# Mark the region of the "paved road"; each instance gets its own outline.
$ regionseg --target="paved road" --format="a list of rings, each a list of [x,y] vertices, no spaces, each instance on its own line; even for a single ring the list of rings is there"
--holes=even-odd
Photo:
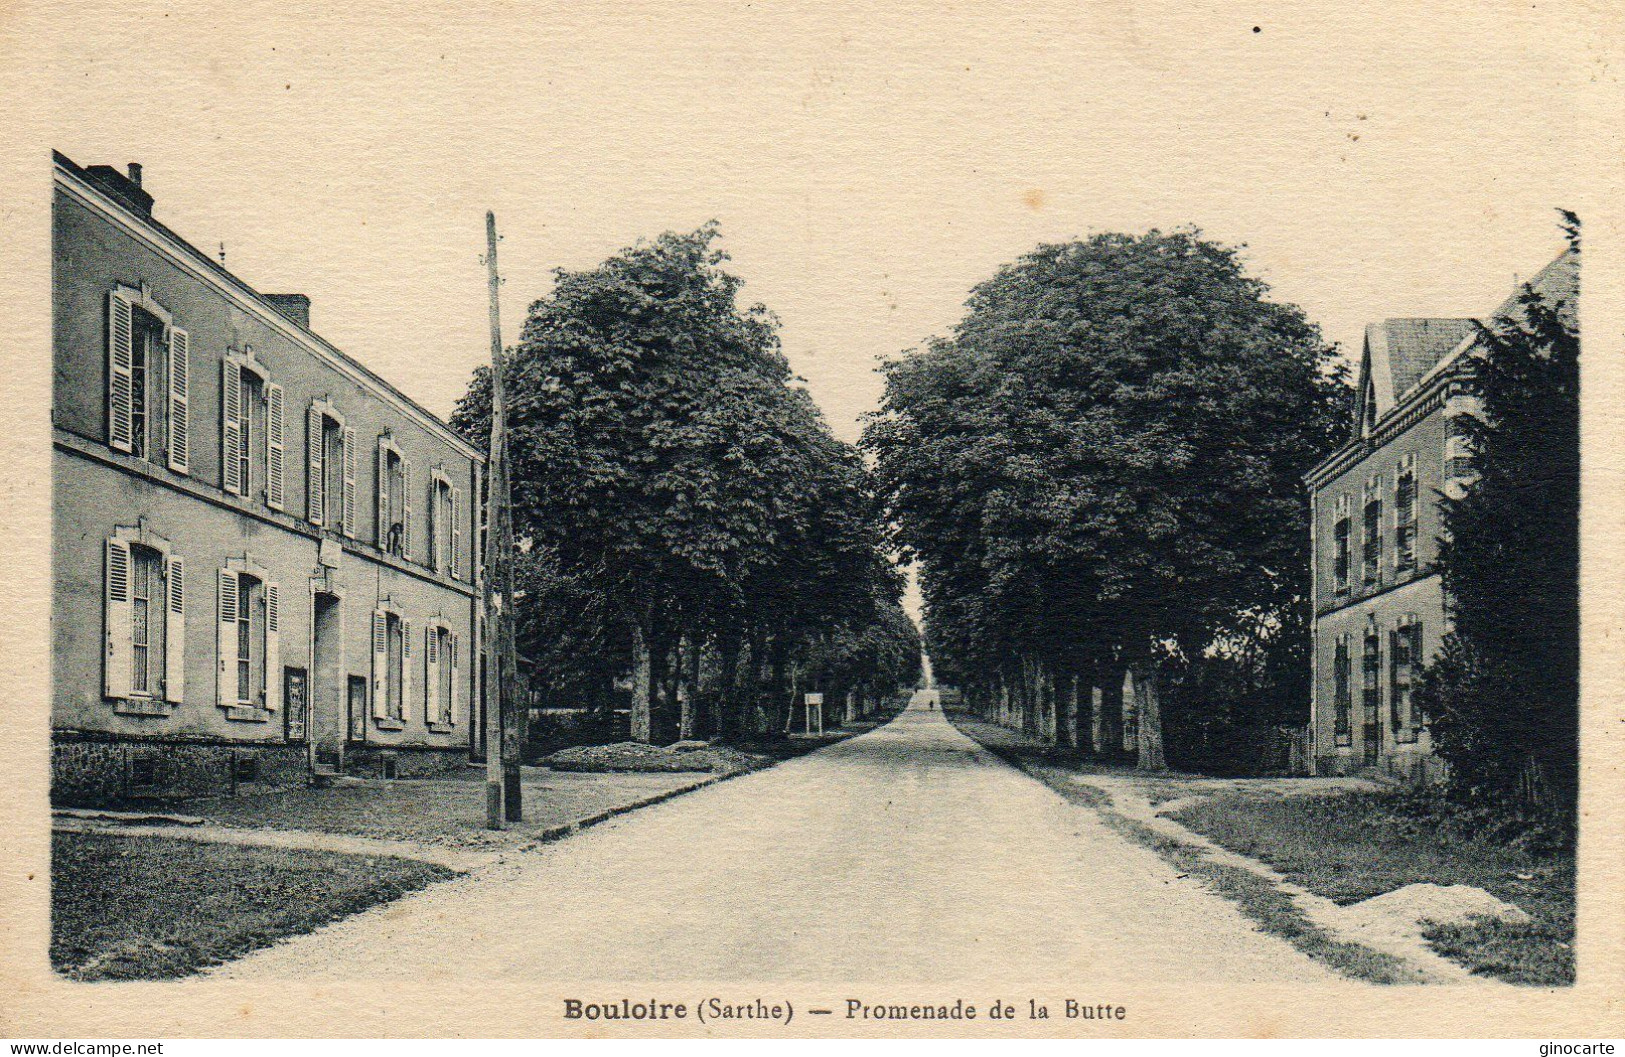
[[[1331,975],[1284,942],[1256,932],[1231,904],[1183,878],[1158,856],[1108,830],[1091,810],[1074,805],[982,749],[929,707],[935,692],[921,692],[894,723],[820,752],[631,814],[498,868],[437,886],[226,966],[227,977],[407,978],[418,983],[492,976],[593,980],[989,980],[1012,975],[1080,983],[1099,976],[1157,981],[1326,980]]]

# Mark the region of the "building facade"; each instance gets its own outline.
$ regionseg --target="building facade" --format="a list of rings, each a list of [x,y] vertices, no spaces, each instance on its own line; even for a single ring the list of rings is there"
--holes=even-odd
[[[319,772],[401,776],[461,766],[478,744],[471,723],[479,653],[475,498],[479,493],[482,457],[446,425],[310,330],[308,298],[259,293],[155,220],[137,168],[81,167],[59,154],[53,164],[53,797],[64,802],[95,802],[142,795],[185,795],[304,783]]]
[[[1459,419],[1478,410],[1469,370],[1479,331],[1473,318],[1393,319],[1367,327],[1358,377],[1353,439],[1307,475],[1312,505],[1312,702],[1310,737],[1313,774],[1379,773],[1409,781],[1432,781],[1442,776],[1442,763],[1433,753],[1427,719],[1412,694],[1419,671],[1436,656],[1451,619],[1438,568],[1441,495],[1460,493],[1473,479],[1472,460]],[[1548,265],[1528,285],[1572,317],[1577,302],[1578,256],[1569,251]],[[1516,294],[1494,313],[1499,318],[1521,311]]]

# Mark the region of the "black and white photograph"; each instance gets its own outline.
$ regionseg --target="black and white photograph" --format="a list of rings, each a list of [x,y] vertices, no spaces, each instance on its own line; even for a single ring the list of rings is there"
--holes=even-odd
[[[1625,1028],[1617,807],[1625,764],[1616,651],[1620,293],[1604,245],[1617,240],[1621,15],[1604,4],[832,4],[114,5],[25,3],[0,15],[7,97],[19,99],[11,236],[40,250],[11,294],[40,325],[7,345],[10,596],[8,868],[0,933],[0,1036],[50,1038],[1617,1038]]]

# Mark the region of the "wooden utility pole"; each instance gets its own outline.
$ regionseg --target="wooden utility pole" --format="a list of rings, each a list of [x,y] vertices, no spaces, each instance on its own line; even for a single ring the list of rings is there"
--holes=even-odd
[[[486,219],[491,353],[491,429],[487,486],[484,600],[487,617],[485,703],[488,829],[500,829],[522,819],[522,793],[520,779],[521,725],[515,634],[512,560],[513,539],[506,435],[503,348],[500,331],[497,237],[494,214],[488,210]]]

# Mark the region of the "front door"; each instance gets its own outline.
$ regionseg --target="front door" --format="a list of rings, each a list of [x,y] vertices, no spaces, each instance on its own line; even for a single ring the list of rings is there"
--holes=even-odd
[[[310,680],[311,725],[314,765],[319,772],[343,773],[346,730],[346,688],[342,650],[342,607],[339,597],[333,594],[319,592],[313,595],[313,649]]]

